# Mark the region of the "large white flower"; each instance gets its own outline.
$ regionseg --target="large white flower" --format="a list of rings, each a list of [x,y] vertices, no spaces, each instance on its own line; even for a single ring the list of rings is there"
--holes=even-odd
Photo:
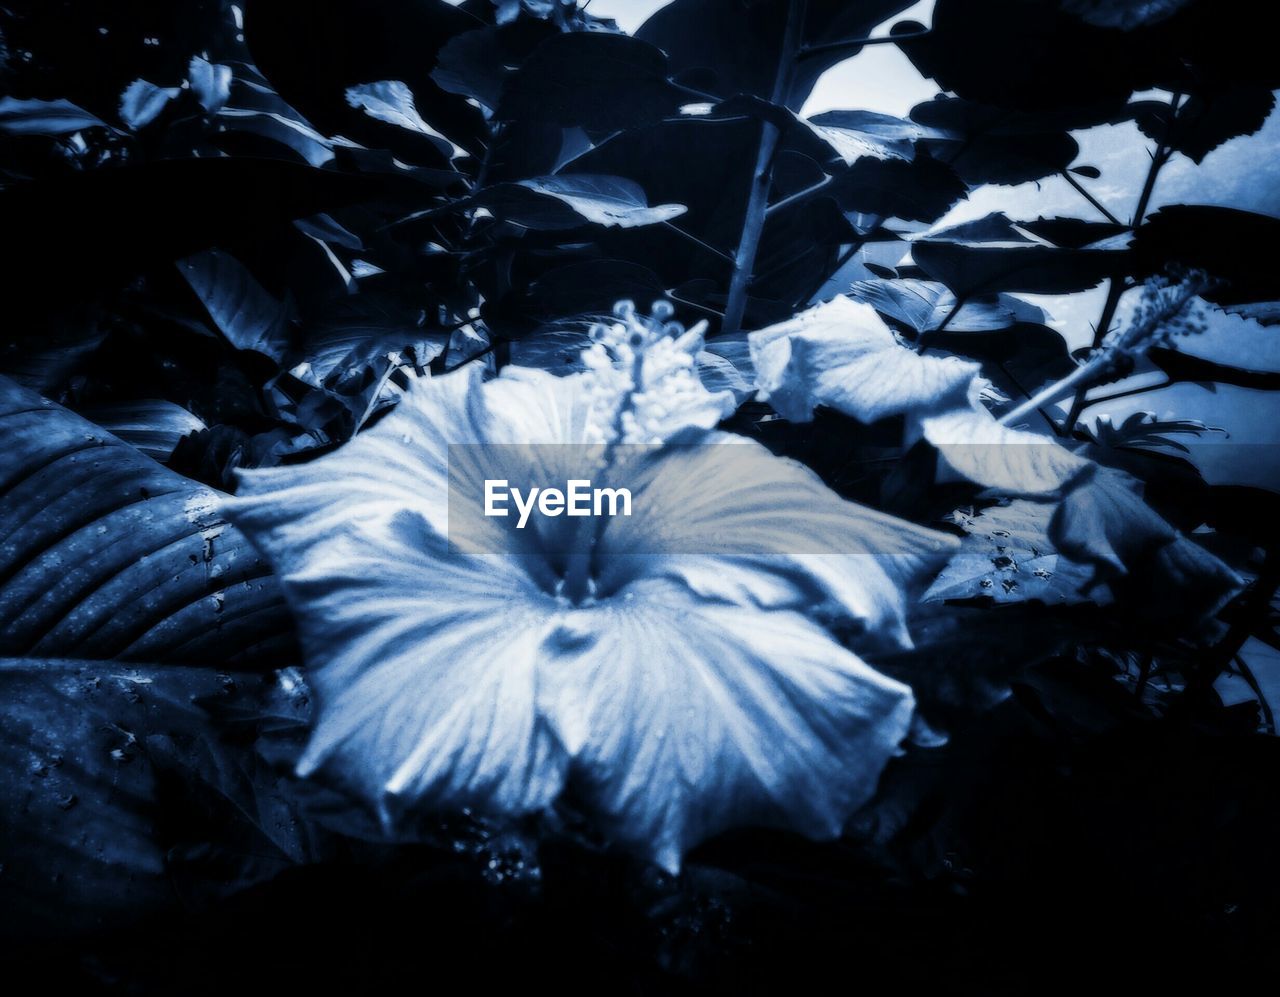
[[[274,563],[296,617],[319,704],[318,719],[299,771],[325,773],[367,799],[390,825],[407,810],[470,808],[513,815],[546,808],[569,788],[605,831],[674,871],[687,848],[725,828],[747,824],[787,827],[815,837],[831,837],[869,796],[908,728],[914,702],[909,688],[876,672],[836,641],[833,629],[857,626],[904,644],[904,588],[955,543],[950,538],[843,501],[805,468],[713,427],[732,400],[705,392],[692,371],[700,337],[625,310],[590,352],[587,372],[564,377],[513,367],[487,383],[465,371],[421,381],[391,415],[339,450],[306,465],[251,472],[226,511]],[[601,475],[632,488],[634,511],[630,518],[563,520],[521,531],[514,520],[463,515],[457,477],[487,474],[485,460],[515,444],[525,467],[561,474],[569,455],[595,454]]]

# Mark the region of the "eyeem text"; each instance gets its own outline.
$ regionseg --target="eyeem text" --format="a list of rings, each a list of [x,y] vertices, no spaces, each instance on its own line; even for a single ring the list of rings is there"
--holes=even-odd
[[[543,516],[556,517],[562,514],[572,517],[631,515],[631,491],[626,488],[593,488],[590,479],[568,479],[565,489],[532,487],[523,492],[519,488],[510,486],[507,479],[485,479],[484,515],[488,517],[505,517],[509,515],[509,503],[514,504],[518,517],[517,528],[523,529],[535,508]]]

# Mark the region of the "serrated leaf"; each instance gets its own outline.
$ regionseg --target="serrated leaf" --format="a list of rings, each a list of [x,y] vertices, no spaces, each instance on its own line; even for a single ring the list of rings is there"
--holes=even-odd
[[[181,93],[180,87],[161,87],[142,79],[136,79],[122,93],[118,111],[120,119],[126,126],[135,131],[152,123],[163,111],[165,107]]]

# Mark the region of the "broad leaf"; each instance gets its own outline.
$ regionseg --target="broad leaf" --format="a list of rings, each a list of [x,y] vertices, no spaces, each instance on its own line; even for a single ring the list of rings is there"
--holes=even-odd
[[[1092,568],[1075,563],[1059,554],[1047,536],[1054,504],[1016,500],[1007,505],[987,508],[975,515],[957,514],[954,518],[968,536],[924,596],[925,601],[957,599],[989,599],[999,604],[1034,601],[1057,605],[1092,601],[1085,591],[1091,586]]]
[[[144,399],[139,401],[98,403],[79,407],[78,413],[150,457],[163,463],[171,456],[182,437],[206,429],[205,424],[190,412],[175,403],[159,399]]]
[[[578,32],[554,35],[539,45],[504,83],[495,116],[501,120],[553,122],[564,127],[580,126],[592,131],[606,131],[648,123],[674,111],[688,98],[668,82],[667,59],[659,49],[637,38],[603,32]]]
[[[228,664],[281,663],[291,654],[291,623],[267,567],[216,511],[220,495],[163,467],[83,419],[6,380],[0,378],[0,427],[6,441],[0,472],[0,654]]]
[[[628,228],[661,223],[684,214],[687,208],[678,204],[648,205],[643,188],[636,183],[621,177],[584,174],[563,174],[499,185],[482,192],[481,200],[491,207],[499,218],[530,228],[553,230],[578,227],[585,222],[610,227]]]
[[[943,282],[957,295],[966,297],[1003,291],[1049,294],[1060,294],[1089,289],[1123,268],[1126,257],[1125,250],[1109,248],[1067,249],[1050,245],[1020,229],[997,212],[981,220],[931,233],[911,244],[914,261],[931,276]]]
[[[6,886],[0,893],[0,922],[8,937],[55,936],[124,923],[206,897],[224,895],[272,876],[312,855],[310,839],[280,781],[248,745],[225,742],[197,699],[228,708],[233,701],[247,717],[242,726],[250,736],[268,727],[256,702],[273,685],[258,676],[172,666],[161,667],[31,658],[0,660],[0,848]],[[212,795],[224,802],[221,811],[207,804]]]
[[[1202,295],[1208,300],[1226,306],[1274,301],[1275,297],[1275,273],[1271,258],[1275,246],[1280,244],[1280,219],[1262,214],[1230,208],[1204,205],[1171,205],[1156,212],[1137,230],[1132,247],[1139,274],[1160,275],[1171,264],[1203,270],[1223,283]]]
[[[465,155],[466,151],[455,145],[428,124],[419,114],[414,102],[413,94],[405,84],[394,79],[347,87],[346,98],[351,106],[364,110],[370,117],[425,136],[433,141],[448,156]]]
[[[207,310],[217,327],[236,348],[259,352],[280,363],[289,345],[290,308],[267,293],[240,262],[220,250],[210,250],[178,262],[178,269]]]

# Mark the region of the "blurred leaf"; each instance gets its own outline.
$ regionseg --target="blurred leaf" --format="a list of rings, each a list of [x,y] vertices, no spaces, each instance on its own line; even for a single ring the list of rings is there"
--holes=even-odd
[[[1061,0],[1061,5],[1064,10],[1077,16],[1088,23],[1103,27],[1121,28],[1127,30],[1156,23],[1169,17],[1194,0]]]
[[[967,196],[967,187],[950,166],[922,152],[909,162],[895,159],[883,160],[867,157],[857,160],[832,185],[831,192],[844,210],[875,216],[931,223],[942,217],[953,205]]]
[[[94,115],[64,99],[49,100],[21,99],[10,96],[0,96],[0,132],[14,134],[65,135],[86,128],[109,127]]]
[[[242,264],[221,250],[209,250],[178,262],[178,269],[207,310],[217,327],[237,349],[252,350],[281,363],[289,344],[291,308],[267,293]]]
[[[199,56],[191,58],[188,68],[188,82],[207,115],[217,113],[229,100],[232,74],[230,66],[214,64]]]
[[[162,113],[166,106],[182,92],[180,88],[174,87],[162,88],[141,78],[132,82],[124,91],[121,97],[118,113],[121,120],[127,127],[136,131],[152,123]]]
[[[292,656],[292,626],[269,571],[243,538],[217,515],[218,494],[177,475],[75,415],[6,380],[0,379],[0,421],[7,444],[0,462],[0,523],[4,532],[0,564],[0,654],[71,655],[89,658],[231,664],[278,663]]]

